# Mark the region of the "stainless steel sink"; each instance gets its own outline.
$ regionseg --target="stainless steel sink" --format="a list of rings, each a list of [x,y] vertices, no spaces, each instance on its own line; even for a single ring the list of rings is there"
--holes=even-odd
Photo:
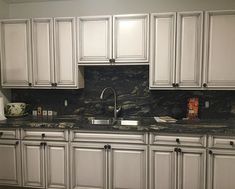
[[[88,118],[87,119],[88,123],[94,125],[114,125],[116,122],[117,121],[113,118],[102,118],[90,117]]]

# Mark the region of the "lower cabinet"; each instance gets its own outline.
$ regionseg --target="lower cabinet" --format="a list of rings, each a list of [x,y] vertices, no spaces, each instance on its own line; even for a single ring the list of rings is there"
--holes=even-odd
[[[70,152],[71,152],[71,187],[73,189],[89,189],[93,188],[98,189],[147,189],[147,145],[137,145],[115,144],[91,143],[72,143]]]
[[[21,184],[21,167],[20,148],[20,142],[17,140],[0,140],[0,184],[3,185],[7,185],[20,186]]]
[[[235,185],[235,178],[234,180],[235,172],[235,152],[234,150],[216,149],[212,149],[214,150],[209,150],[208,157],[208,189],[234,189]]]
[[[69,184],[68,157],[68,143],[64,142],[51,142],[29,141],[22,141],[22,149],[23,171],[23,187],[32,187],[52,189],[54,188],[58,189],[59,188],[63,188],[65,189],[69,188]]]
[[[149,166],[150,168],[150,189],[205,189],[206,162],[206,150],[202,148],[193,148],[165,146],[150,146]]]

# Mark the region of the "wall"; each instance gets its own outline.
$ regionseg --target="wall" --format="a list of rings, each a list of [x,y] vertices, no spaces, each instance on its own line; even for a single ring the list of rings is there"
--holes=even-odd
[[[224,9],[235,9],[235,0],[67,0],[65,1],[57,1],[33,3],[21,3],[11,4],[9,9],[11,18],[41,17],[67,16],[75,16],[94,15],[115,14],[138,13],[165,12],[172,11],[195,10],[201,10]]]
[[[7,18],[9,17],[9,5],[2,0],[0,0],[0,19]],[[4,97],[4,103],[8,103],[11,98],[11,94],[10,90],[4,90],[0,88],[0,96]]]
[[[148,66],[111,66],[102,67],[85,67],[85,88],[77,90],[12,90],[13,101],[22,101],[31,104],[31,109],[35,109],[39,106],[41,106],[45,109],[51,109],[56,111],[60,114],[73,114],[89,116],[94,115],[102,115],[113,116],[113,95],[108,91],[104,95],[104,101],[100,100],[100,94],[103,88],[110,86],[116,89],[118,96],[118,105],[122,107],[121,116],[145,116],[170,115],[179,118],[186,117],[187,107],[187,99],[190,97],[199,97],[200,107],[200,118],[215,118],[229,116],[230,111],[232,106],[232,102],[235,102],[235,91],[149,91],[148,86]],[[210,108],[205,110],[204,106],[205,99],[210,102]],[[64,107],[64,99],[68,100],[68,106]]]

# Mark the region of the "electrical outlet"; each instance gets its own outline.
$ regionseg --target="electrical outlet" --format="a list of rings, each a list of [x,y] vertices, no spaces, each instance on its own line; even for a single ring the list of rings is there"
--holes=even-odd
[[[210,104],[209,106],[209,101],[205,101],[205,108],[209,108]]]

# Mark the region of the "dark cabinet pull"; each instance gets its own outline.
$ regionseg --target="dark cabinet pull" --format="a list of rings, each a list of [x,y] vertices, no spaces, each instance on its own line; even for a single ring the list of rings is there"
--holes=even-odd
[[[205,87],[206,89],[207,85],[206,83],[205,83],[203,83],[203,87]]]
[[[54,87],[57,87],[57,83],[54,83]]]
[[[48,145],[46,144],[48,143],[44,142],[44,146]]]
[[[178,138],[176,138],[176,142],[179,143],[180,143],[180,139]]]
[[[212,155],[213,154],[212,150],[209,150],[209,154]]]
[[[104,145],[104,149],[107,149],[107,145]]]
[[[40,146],[44,146],[44,142],[42,142],[41,141]]]
[[[234,142],[232,141],[230,141],[230,145],[233,146],[234,144]]]
[[[174,148],[174,151],[177,152],[178,152],[178,148]]]
[[[46,138],[44,137],[46,136],[44,132],[41,136],[43,137],[41,138]]]
[[[176,84],[174,83],[171,84],[173,85],[171,86],[176,87]]]
[[[177,83],[176,82],[175,87],[179,87],[179,84]]]
[[[51,83],[52,88],[54,85],[54,83]]]
[[[3,133],[4,132],[0,132],[0,137],[2,137]]]
[[[16,141],[15,145],[19,145],[19,141]]]
[[[109,149],[111,149],[111,145],[107,145],[107,149],[111,150]]]
[[[110,64],[111,63],[115,63],[115,59],[109,59]]]
[[[28,84],[31,88],[32,84],[32,83],[28,83]]]
[[[178,147],[178,152],[182,153],[181,152],[183,151],[179,148]]]

